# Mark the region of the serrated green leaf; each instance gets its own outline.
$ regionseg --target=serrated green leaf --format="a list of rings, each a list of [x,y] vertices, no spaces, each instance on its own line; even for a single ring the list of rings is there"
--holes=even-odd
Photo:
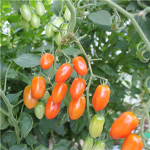
[[[12,147],[8,150],[30,150],[28,149],[26,144],[21,144],[19,145],[12,145]]]
[[[32,128],[33,124],[33,122],[32,118],[28,113],[24,112],[22,112],[20,116],[19,120],[21,131],[22,136],[25,137],[26,137]]]
[[[37,146],[35,150],[50,150],[42,145],[39,145],[38,148]]]
[[[63,50],[67,55],[71,55],[74,56],[76,52],[77,53],[79,50],[79,49],[71,47],[70,47],[68,48],[67,48]],[[81,53],[80,51],[79,55]]]
[[[53,150],[68,150],[66,149],[70,146],[70,142],[68,140],[62,139],[58,144],[54,144],[53,146]]]
[[[61,4],[60,0],[56,0],[58,1],[54,1],[51,7],[51,11],[57,16],[59,16],[59,12],[61,11]]]
[[[33,145],[38,143],[38,142],[34,137],[32,134],[30,134],[26,136],[26,143],[29,145]]]

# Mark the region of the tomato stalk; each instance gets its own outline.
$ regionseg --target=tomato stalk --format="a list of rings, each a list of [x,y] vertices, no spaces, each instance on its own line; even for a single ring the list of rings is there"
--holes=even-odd
[[[109,7],[115,8],[124,15],[131,20],[131,21],[133,25],[134,26],[141,37],[149,50],[150,52],[150,46],[149,41],[143,32],[139,25],[135,19],[133,14],[130,13],[118,5],[114,2],[110,0],[101,0],[103,1],[109,5],[111,6]]]

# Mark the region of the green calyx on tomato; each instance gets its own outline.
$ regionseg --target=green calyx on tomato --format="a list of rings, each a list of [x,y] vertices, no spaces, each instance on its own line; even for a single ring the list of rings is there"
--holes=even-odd
[[[103,141],[97,140],[94,145],[92,149],[93,150],[104,150],[105,146],[105,143]]]
[[[0,113],[0,130],[2,130],[6,129],[9,125],[8,120],[7,122],[7,117],[1,110]]]
[[[52,29],[53,31],[57,31],[58,29],[57,28],[60,28],[61,25],[62,25],[63,22],[64,22],[64,19],[61,17],[59,17],[57,18],[52,22],[53,23],[53,25],[56,25],[52,27]],[[57,26],[55,27],[55,26]],[[56,28],[56,27],[58,27]]]
[[[22,25],[25,29],[29,29],[30,25],[30,23],[22,18],[21,23],[22,21]]]
[[[91,136],[91,137],[95,138],[99,136],[101,133],[103,129],[104,121],[105,123],[105,118],[102,116],[95,114],[92,119],[89,126],[89,132]]]
[[[86,137],[86,138],[83,145],[82,150],[91,150],[93,145],[93,138],[89,137]]]
[[[45,33],[47,37],[52,37],[54,34],[55,33],[52,29],[53,25],[51,23],[47,23],[49,24],[47,25]]]
[[[36,11],[36,13],[40,16],[44,15],[45,11],[45,7],[44,7],[43,3],[39,2],[40,3],[37,3],[35,7]]]
[[[32,13],[30,24],[31,22],[31,24],[34,28],[38,28],[40,25],[40,18],[36,13]]]
[[[23,4],[20,9],[21,14],[24,19],[24,20],[29,21],[31,20],[31,12],[29,6],[25,4]]]
[[[44,115],[45,109],[44,103],[42,102],[38,102],[34,108],[34,112],[36,116],[38,119],[42,119]]]
[[[47,101],[50,96],[49,92],[47,91],[45,91],[45,93],[43,97],[42,96],[41,101],[47,102]]]

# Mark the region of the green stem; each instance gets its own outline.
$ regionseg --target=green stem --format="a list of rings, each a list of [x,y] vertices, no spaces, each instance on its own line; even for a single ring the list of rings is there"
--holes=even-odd
[[[71,14],[71,19],[69,25],[69,29],[68,30],[73,32],[74,30],[74,29],[76,22],[76,13],[74,8],[71,2],[69,1],[71,0],[65,0],[67,6]]]
[[[70,57],[67,55],[66,54],[64,51],[58,49],[58,51],[60,51],[62,53],[68,58],[69,62],[68,63],[72,62],[71,61]]]
[[[23,102],[23,99],[19,101],[14,105],[11,105],[14,107],[18,105]]]
[[[18,123],[14,117],[13,115],[12,108],[13,108],[11,104],[9,102],[3,91],[0,89],[0,95],[4,101],[7,107],[9,112],[8,113],[8,117],[10,117],[11,121],[12,121],[15,128],[15,130],[17,138],[17,144],[20,144],[20,136],[19,138],[20,133]]]
[[[143,4],[142,4],[141,0],[137,0],[138,5],[143,8],[146,8],[147,6]]]
[[[136,21],[133,14],[132,14],[125,10],[121,7],[115,3],[111,0],[101,0],[103,1],[109,5],[113,8],[115,8],[124,15],[131,20],[131,21],[133,25],[134,26],[141,37],[149,50],[150,52],[150,45],[149,41],[145,35],[140,27]]]

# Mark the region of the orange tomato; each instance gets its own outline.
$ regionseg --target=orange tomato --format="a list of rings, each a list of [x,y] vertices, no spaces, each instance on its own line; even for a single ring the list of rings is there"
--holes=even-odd
[[[85,88],[85,83],[84,79],[80,78],[76,78],[76,80],[75,78],[71,85],[70,90],[71,97],[74,99],[78,99],[84,92]]]
[[[131,134],[127,137],[126,138],[123,143],[121,147],[121,150],[142,150],[143,146],[142,138],[138,135],[134,134]]]
[[[60,102],[56,104],[52,101],[52,96],[50,96],[46,104],[45,109],[45,115],[47,118],[48,119],[52,119],[56,117],[59,112],[60,108],[61,102]]]
[[[86,75],[88,70],[87,71],[87,66],[85,61],[83,57],[79,56],[78,56],[74,58],[72,62],[73,66],[73,67],[78,74],[82,76]]]
[[[56,82],[59,83],[63,83],[64,82],[71,76],[73,69],[70,64],[66,63],[64,63],[64,65],[63,63],[57,71],[55,77]]]
[[[95,110],[95,111],[99,111],[105,108],[108,103],[110,96],[110,88],[108,86],[104,85],[99,85],[96,89],[94,94],[93,97],[92,101],[93,107]]]
[[[131,112],[129,111],[127,111],[125,112],[115,120],[111,127],[110,132],[110,137],[114,139],[121,139],[127,137],[132,131],[133,130],[136,128],[139,123],[139,121],[137,117]]]
[[[75,120],[81,117],[84,112],[85,108],[86,100],[84,96],[82,95],[81,97],[75,100],[76,99],[72,99],[69,105],[69,116],[71,120]]]
[[[31,85],[27,86],[26,86],[24,90],[23,96],[23,100],[25,105],[28,109],[31,109],[35,107],[38,101],[38,99],[34,98],[31,94]]]
[[[62,101],[64,98],[66,94],[67,90],[67,84],[65,83],[56,83],[52,92],[52,99],[54,103],[58,103]]]
[[[42,69],[49,69],[53,63],[54,59],[52,55],[50,53],[46,53],[42,55],[40,61],[40,65]]]
[[[45,83],[45,79],[44,78],[40,76],[37,76],[33,78],[31,84],[31,92],[33,97],[38,99],[43,97],[45,93],[46,87]]]

